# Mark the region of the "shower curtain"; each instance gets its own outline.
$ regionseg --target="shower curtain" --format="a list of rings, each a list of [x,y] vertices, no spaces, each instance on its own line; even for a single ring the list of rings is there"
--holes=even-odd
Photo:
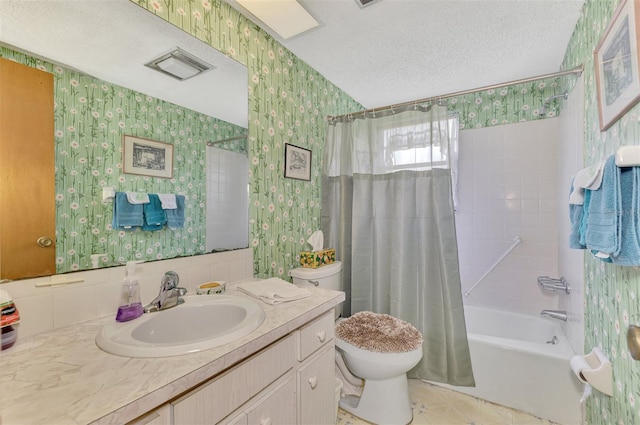
[[[411,323],[423,333],[423,358],[408,376],[461,386],[474,386],[474,382],[466,334],[458,262],[452,183],[456,181],[450,165],[457,156],[457,118],[449,116],[445,107],[433,105],[426,108],[412,106],[409,110],[370,114],[362,118],[347,118],[330,122],[326,140],[322,184],[322,227],[328,246],[335,247],[338,257],[343,263],[343,283],[347,298],[342,312],[346,316],[365,310],[389,314]]]

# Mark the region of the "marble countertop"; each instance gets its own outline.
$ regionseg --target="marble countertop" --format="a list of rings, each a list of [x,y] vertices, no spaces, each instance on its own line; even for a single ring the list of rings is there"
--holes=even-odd
[[[192,354],[160,358],[130,358],[108,354],[96,346],[94,338],[102,326],[113,321],[113,316],[91,320],[18,340],[18,344],[0,354],[0,421],[3,425],[48,424],[123,424],[165,403],[291,332],[312,319],[340,304],[345,299],[343,292],[308,287],[313,296],[275,306],[258,301],[266,314],[265,322],[250,334],[229,344]],[[235,285],[228,285],[227,294],[246,296],[235,289]]]

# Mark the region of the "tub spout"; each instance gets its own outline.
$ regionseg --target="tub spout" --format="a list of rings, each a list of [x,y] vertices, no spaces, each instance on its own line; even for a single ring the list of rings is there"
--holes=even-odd
[[[547,316],[556,319],[564,321],[567,321],[567,315],[566,311],[554,310],[542,310],[540,314],[542,316]]]

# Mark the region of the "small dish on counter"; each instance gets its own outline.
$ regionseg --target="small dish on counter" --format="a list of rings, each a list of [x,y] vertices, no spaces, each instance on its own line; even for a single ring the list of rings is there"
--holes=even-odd
[[[225,292],[226,285],[226,281],[216,280],[218,281],[213,281],[205,283],[199,285],[196,292],[198,295],[202,295],[221,294]]]

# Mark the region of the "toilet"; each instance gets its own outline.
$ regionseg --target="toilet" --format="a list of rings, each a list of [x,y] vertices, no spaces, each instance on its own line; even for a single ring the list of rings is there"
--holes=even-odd
[[[346,319],[339,318],[342,312],[342,306],[337,306],[336,311],[336,370],[344,381],[345,387],[350,386],[357,389],[356,394],[343,395],[340,400],[340,407],[349,413],[375,424],[409,424],[413,417],[406,373],[418,363],[422,357],[422,334],[409,323],[385,314],[379,314],[367,311],[357,313]],[[334,290],[342,290],[342,264],[338,261],[332,264],[313,269],[309,268],[297,268],[289,271],[294,284],[302,287],[311,285]]]

